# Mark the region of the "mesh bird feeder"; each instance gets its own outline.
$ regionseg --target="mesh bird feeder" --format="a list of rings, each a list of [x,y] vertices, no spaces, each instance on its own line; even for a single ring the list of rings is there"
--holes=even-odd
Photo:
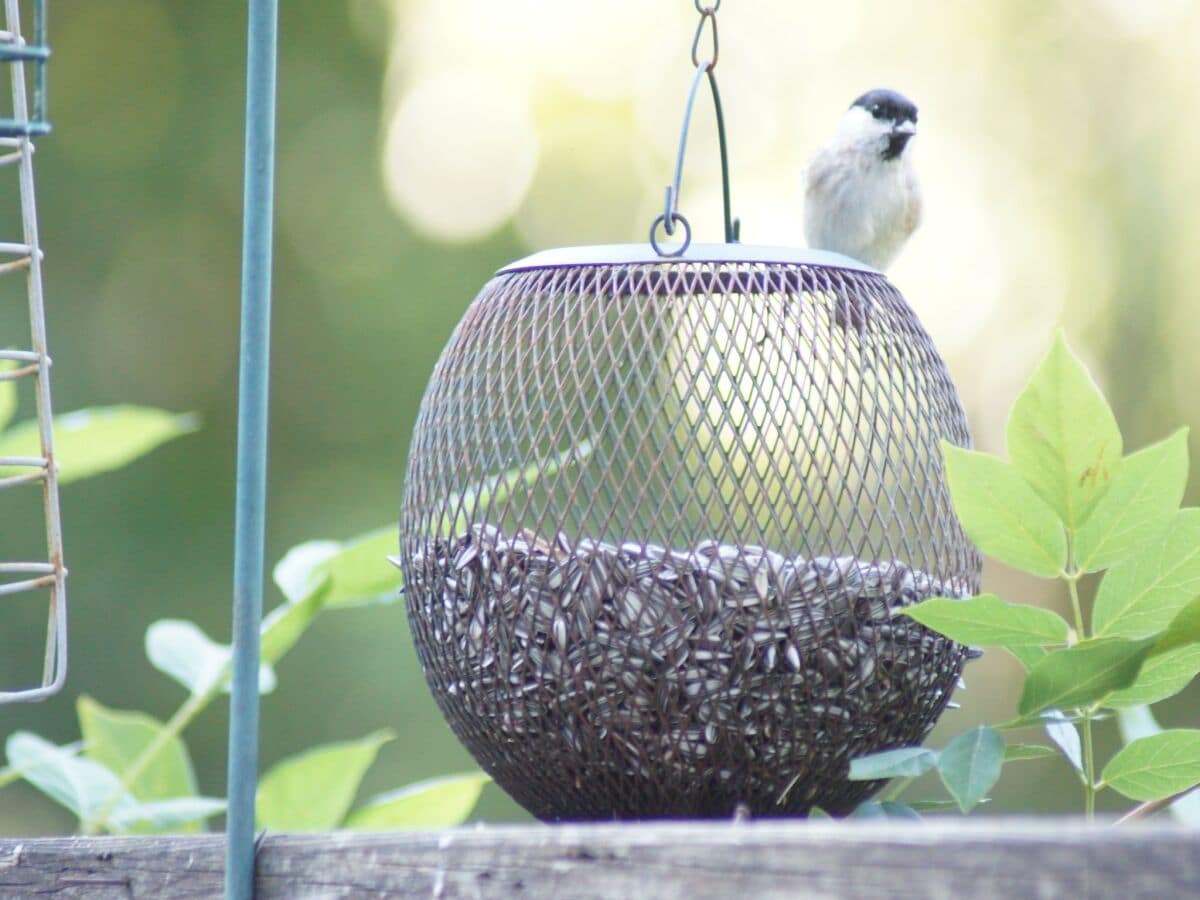
[[[659,247],[653,228],[650,245],[570,248],[542,253],[503,268],[472,302],[437,364],[420,409],[411,449],[400,526],[408,615],[425,676],[451,727],[487,772],[520,803],[544,820],[729,815],[741,804],[762,816],[849,811],[879,785],[846,780],[852,757],[921,741],[946,705],[970,651],[895,612],[927,596],[968,596],[978,588],[981,561],[953,514],[938,442],[969,443],[966,420],[946,368],[910,307],[884,276],[850,259],[816,252],[726,244]],[[659,225],[686,223],[675,209],[679,167]],[[716,90],[710,60],[698,62],[687,109],[704,74]],[[738,231],[726,213],[727,239]]]

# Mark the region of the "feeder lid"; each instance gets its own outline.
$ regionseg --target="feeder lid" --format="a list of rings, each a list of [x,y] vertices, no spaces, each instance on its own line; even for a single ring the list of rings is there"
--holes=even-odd
[[[833,252],[803,248],[732,243],[692,244],[679,256],[661,256],[648,243],[601,245],[556,248],[539,252],[508,264],[500,269],[497,274],[553,268],[640,264],[666,264],[680,262],[740,263],[756,263],[817,266],[877,274],[877,270],[860,261]]]

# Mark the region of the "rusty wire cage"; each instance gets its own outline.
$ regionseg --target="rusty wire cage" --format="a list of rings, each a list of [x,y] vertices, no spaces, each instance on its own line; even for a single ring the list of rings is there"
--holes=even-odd
[[[37,543],[30,543],[28,529],[0,550],[0,598],[4,612],[0,653],[13,656],[16,645],[29,642],[29,636],[12,627],[14,603],[7,602],[12,595],[29,594],[42,598],[47,610],[45,647],[39,680],[26,678],[15,686],[0,683],[0,703],[38,701],[55,694],[64,684],[67,665],[67,614],[66,577],[53,436],[53,425],[41,249],[39,240],[34,168],[35,136],[47,134],[51,128],[45,118],[45,64],[49,55],[45,29],[45,0],[34,0],[32,44],[23,35],[19,0],[4,0],[4,27],[0,31],[0,60],[11,84],[11,116],[0,117],[0,178],[13,178],[19,194],[19,240],[0,240],[0,294],[7,303],[15,300],[19,289],[28,310],[29,336],[26,348],[0,347],[0,431],[14,441],[0,448],[0,498],[40,487],[43,513]],[[36,411],[36,442],[21,439],[22,424],[9,428],[23,393],[29,397]],[[30,103],[25,66],[32,66],[33,99]]]
[[[756,816],[847,811],[879,786],[846,780],[850,758],[922,740],[949,700],[969,651],[894,612],[926,596],[966,596],[977,590],[982,562],[953,514],[938,442],[970,443],[965,417],[945,365],[902,295],[880,274],[836,254],[734,245],[694,246],[670,260],[641,245],[550,251],[508,266],[486,285],[465,314],[436,366],[415,426],[401,517],[401,556],[412,635],[430,688],[455,732],[487,772],[520,803],[544,820],[730,814],[742,803]]]

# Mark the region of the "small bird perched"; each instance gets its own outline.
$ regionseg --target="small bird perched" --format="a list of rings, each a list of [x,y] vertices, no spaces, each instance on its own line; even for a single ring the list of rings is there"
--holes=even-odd
[[[888,267],[920,222],[922,205],[920,186],[909,154],[905,151],[916,132],[917,107],[900,93],[878,88],[860,96],[845,113],[832,140],[816,153],[808,165],[805,194],[805,233],[810,248],[833,251],[857,259],[881,271]]]

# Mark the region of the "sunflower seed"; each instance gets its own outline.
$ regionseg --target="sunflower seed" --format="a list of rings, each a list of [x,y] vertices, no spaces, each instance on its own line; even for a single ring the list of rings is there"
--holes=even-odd
[[[851,556],[792,557],[761,547],[704,540],[691,548],[669,549],[642,541],[609,542],[557,532],[549,540],[526,528],[507,534],[489,524],[476,524],[458,537],[410,548],[407,595],[424,672],[471,739],[494,741],[515,759],[537,741],[644,778],[737,783],[778,771],[780,792],[800,773],[788,797],[806,797],[819,788],[821,773],[855,755],[920,739],[954,686],[960,664],[976,655],[894,612],[926,596],[968,594],[962,579],[940,581],[897,560],[868,562]],[[724,728],[738,739],[716,743]]]

